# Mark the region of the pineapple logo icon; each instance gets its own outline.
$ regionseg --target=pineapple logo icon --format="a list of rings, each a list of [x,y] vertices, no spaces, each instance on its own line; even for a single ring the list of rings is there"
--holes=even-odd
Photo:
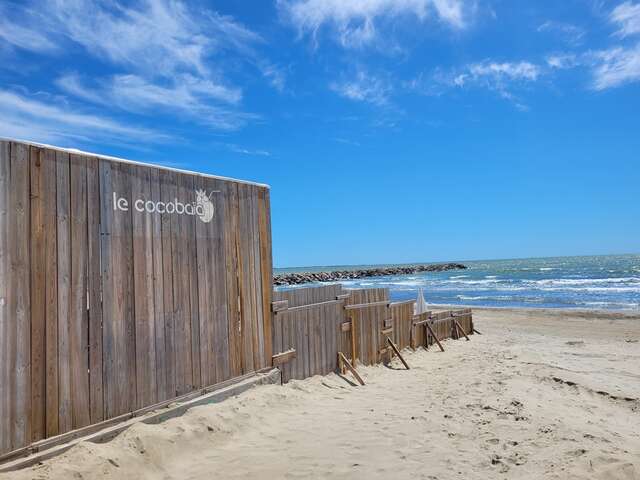
[[[208,196],[205,190],[196,190],[196,213],[199,217],[204,223],[209,223],[212,219],[215,212],[215,208],[211,200],[211,195],[217,191],[213,191]]]

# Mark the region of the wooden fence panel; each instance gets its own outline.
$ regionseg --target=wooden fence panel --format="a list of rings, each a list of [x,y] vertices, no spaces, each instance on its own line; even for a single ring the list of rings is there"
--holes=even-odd
[[[26,447],[32,442],[115,417],[270,365],[272,355],[271,314],[272,271],[269,196],[266,187],[262,186],[16,142],[0,141],[0,456]],[[312,335],[315,347],[314,371],[323,371],[323,342]],[[316,332],[320,331],[321,314],[311,319]]]

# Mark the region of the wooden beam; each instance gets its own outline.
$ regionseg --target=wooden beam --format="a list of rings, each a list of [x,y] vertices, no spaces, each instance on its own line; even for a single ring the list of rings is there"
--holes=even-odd
[[[387,336],[393,333],[393,327],[388,328],[384,329],[380,332],[384,335],[388,335]]]
[[[384,301],[380,301],[368,303],[360,304],[347,305],[344,307],[346,311],[347,310],[361,309],[366,308],[380,306],[385,306],[390,304],[390,301],[386,300]]]
[[[272,356],[272,365],[275,367],[286,363],[297,357],[297,353],[295,349],[290,349]]]
[[[342,332],[346,332],[351,331],[352,327],[351,322],[349,321],[347,322],[343,322],[341,325],[341,330]]]
[[[415,300],[407,300],[405,301],[393,302],[389,305],[393,307],[402,305],[407,304],[414,304],[415,302]]]
[[[272,312],[276,313],[282,311],[286,311],[288,308],[288,300],[281,300],[279,301],[272,301],[271,306]]]
[[[338,352],[338,357],[340,362],[341,361],[343,366],[344,366],[349,370],[359,383],[363,386],[366,385],[364,381],[357,372],[353,365],[349,362],[342,352]]]
[[[336,300],[344,300],[348,299],[351,295],[350,293],[345,293],[347,294],[340,294],[336,296]]]
[[[482,335],[481,332],[480,333],[477,329],[473,328],[473,330],[472,328],[473,332],[479,335]]]
[[[433,330],[432,329],[429,323],[426,323],[424,324],[430,335],[435,339],[437,344],[442,352],[446,351],[445,350],[442,345],[440,341]]]
[[[407,370],[411,369],[401,354],[399,350],[389,337],[387,337],[387,341],[391,348],[394,352],[400,359],[403,364]]]
[[[470,341],[469,337],[467,335],[464,330],[460,325],[457,320],[456,321],[454,317],[454,323],[459,332],[462,332],[467,341]]]

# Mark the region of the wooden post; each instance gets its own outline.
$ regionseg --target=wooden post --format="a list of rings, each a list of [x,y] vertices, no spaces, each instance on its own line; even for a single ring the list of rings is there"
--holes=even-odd
[[[456,329],[463,334],[467,341],[471,341],[460,325],[457,320],[453,319]]]
[[[356,362],[356,330],[355,315],[351,315],[350,317],[351,323],[351,360],[355,366]]]
[[[442,345],[438,338],[432,329],[428,322],[424,324],[426,325],[425,326],[428,331],[435,340],[441,351],[444,352],[445,350]]]
[[[387,341],[393,351],[399,358],[407,370],[411,369],[401,354],[399,350],[389,337],[387,337]]]
[[[364,386],[365,384],[364,380],[363,380],[357,372],[353,365],[348,361],[342,352],[338,352],[338,356],[340,363],[341,361],[342,366],[347,368],[361,385]]]

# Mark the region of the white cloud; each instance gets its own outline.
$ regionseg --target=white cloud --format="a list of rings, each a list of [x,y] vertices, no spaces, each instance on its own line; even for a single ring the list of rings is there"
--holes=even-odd
[[[560,70],[572,68],[579,65],[580,61],[575,54],[556,54],[550,55],[546,58],[547,65],[552,68]]]
[[[560,37],[561,39],[570,44],[576,46],[582,43],[587,32],[582,28],[572,24],[554,21],[546,21],[538,27],[537,32],[549,32],[554,33]]]
[[[640,3],[635,4],[629,1],[627,1],[617,6],[611,13],[610,16],[610,22],[617,24],[619,29],[616,34],[622,37],[624,37],[640,33]]]
[[[20,32],[31,32],[32,36],[25,34],[12,36],[13,46],[41,53],[62,55],[75,45],[120,73],[88,80],[75,74],[68,74],[56,80],[58,87],[66,93],[83,100],[111,108],[115,107],[138,113],[155,113],[159,110],[188,117],[215,129],[237,129],[256,116],[242,112],[239,106],[243,97],[242,89],[225,78],[229,57],[250,63],[264,75],[275,88],[283,89],[285,78],[277,66],[259,58],[253,48],[263,43],[263,39],[230,17],[207,10],[200,10],[180,0],[138,0],[128,3],[111,0],[33,0],[12,10],[10,19],[0,20],[0,41],[11,33],[5,24]]]
[[[225,144],[226,148],[235,153],[252,156],[258,156],[269,157],[272,155],[269,151],[258,149],[251,149],[235,144]]]
[[[67,105],[55,105],[51,103],[46,103],[6,90],[0,90],[0,108],[3,120],[0,124],[0,135],[10,137],[43,142],[57,141],[63,139],[83,139],[90,138],[103,140],[157,142],[167,141],[169,137],[153,130],[124,124],[109,118],[81,112],[75,111]]]
[[[389,101],[389,96],[392,90],[391,85],[386,81],[370,74],[363,70],[358,70],[354,78],[340,82],[334,82],[330,84],[330,89],[342,96],[351,100],[365,102],[380,106],[388,105]]]
[[[617,47],[606,50],[599,51],[592,54],[594,60],[593,71],[593,88],[597,90],[602,90],[623,85],[628,83],[640,81],[640,42],[633,47],[627,48]]]
[[[422,22],[431,14],[437,16],[440,20],[454,28],[462,28],[466,25],[464,0],[278,0],[279,10],[288,21],[297,28],[300,34],[308,33],[315,37],[320,28],[327,24],[332,28],[339,42],[345,47],[362,47],[370,44],[378,38],[378,24],[386,20],[407,16],[416,18]]]
[[[408,89],[420,92],[427,95],[441,95],[446,91],[450,89],[483,88],[496,92],[500,97],[508,101],[520,110],[525,111],[529,109],[514,92],[537,81],[548,72],[542,66],[527,61],[509,62],[498,62],[491,60],[486,60],[481,62],[471,63],[463,67],[449,71],[437,70],[431,75],[420,74],[413,80],[405,84]]]
[[[222,87],[204,79],[187,74],[183,74],[174,79],[161,83],[157,81],[152,83],[137,75],[116,75],[93,86],[84,85],[77,75],[71,74],[60,78],[55,82],[62,90],[77,97],[96,104],[117,108],[134,113],[156,113],[161,112],[186,116],[197,122],[217,129],[232,130],[240,127],[257,116],[227,107],[221,103],[236,105],[242,99],[239,91]],[[209,99],[216,99],[217,103],[208,102]]]

